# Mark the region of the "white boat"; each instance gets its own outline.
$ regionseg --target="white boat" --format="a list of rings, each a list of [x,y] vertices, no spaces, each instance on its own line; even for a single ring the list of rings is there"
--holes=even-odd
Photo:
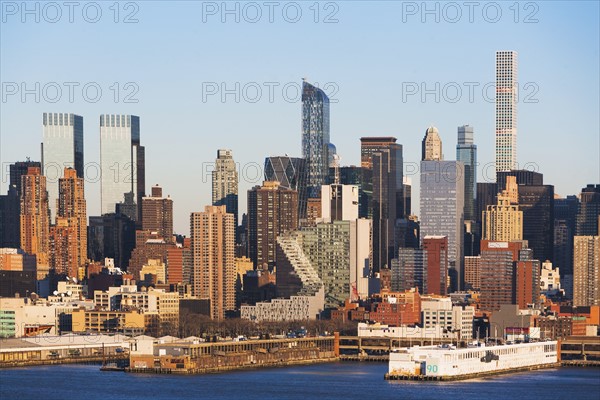
[[[405,379],[434,380],[465,379],[490,374],[555,366],[558,361],[558,346],[556,341],[536,342],[487,346],[477,343],[464,348],[457,348],[452,345],[428,346],[419,346],[394,350],[390,354],[389,371],[385,379]]]

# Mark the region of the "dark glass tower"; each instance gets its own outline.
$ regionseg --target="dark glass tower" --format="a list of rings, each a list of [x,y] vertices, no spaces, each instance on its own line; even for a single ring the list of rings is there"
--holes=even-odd
[[[298,191],[298,219],[302,220],[306,218],[306,211],[308,194],[307,189],[307,172],[305,159],[299,158],[291,157],[287,156],[274,156],[265,158],[264,177],[264,181],[278,181],[283,189],[284,188]]]
[[[583,188],[581,194],[581,201],[579,205],[576,221],[576,236],[594,236],[600,234],[599,229],[600,201],[600,185],[595,185],[590,184]]]
[[[456,159],[464,164],[464,184],[465,182],[464,194],[465,198],[464,203],[465,210],[463,219],[472,221],[476,220],[476,209],[475,205],[477,189],[477,176],[476,172],[477,158],[477,147],[474,143],[473,138],[473,127],[468,125],[458,127],[458,141],[456,149]]]
[[[321,185],[326,184],[329,168],[330,121],[329,99],[323,91],[303,80],[302,105],[302,153],[303,157],[306,161],[307,173],[307,189],[309,198],[319,198],[320,194]]]

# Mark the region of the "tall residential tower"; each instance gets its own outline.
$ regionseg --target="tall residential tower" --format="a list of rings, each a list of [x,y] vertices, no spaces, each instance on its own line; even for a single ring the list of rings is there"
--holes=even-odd
[[[496,51],[496,93],[495,102],[496,108],[495,112],[496,136],[496,171],[517,170],[517,88],[517,51]]]

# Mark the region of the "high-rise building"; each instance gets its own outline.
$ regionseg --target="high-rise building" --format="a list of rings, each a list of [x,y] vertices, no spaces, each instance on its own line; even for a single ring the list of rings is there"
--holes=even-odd
[[[167,243],[171,243],[173,239],[173,200],[169,197],[163,197],[161,186],[156,185],[151,188],[151,196],[142,198],[142,230],[154,232]]]
[[[321,217],[324,222],[341,221],[350,221],[358,219],[359,193],[358,186],[337,184],[323,185],[321,191],[321,208],[322,206]]]
[[[64,275],[68,277],[79,277],[79,263],[78,265],[79,251],[77,237],[78,232],[76,218],[60,217],[56,217],[56,224],[50,227],[49,234],[49,250],[49,267],[51,271],[58,275]]]
[[[320,190],[322,185],[326,183],[329,169],[330,118],[330,106],[329,99],[324,91],[303,80],[302,91],[302,156],[306,160],[308,197],[315,198],[320,197]]]
[[[518,190],[518,202],[520,210],[523,212],[523,239],[528,241],[530,247],[534,253],[534,258],[543,261],[549,260],[552,261],[554,253],[553,249],[554,239],[554,185],[543,185],[543,176],[541,173],[524,170],[511,170],[497,173],[497,182],[499,191],[505,190],[509,175],[517,178]]]
[[[15,162],[14,164],[10,164],[9,169],[9,186],[13,186],[16,188],[18,196],[21,197],[21,179],[22,175],[27,175],[29,167],[33,167],[42,168],[41,162],[35,161],[31,161],[28,159],[27,161]]]
[[[431,125],[426,131],[425,135],[422,141],[422,161],[443,161],[442,142],[437,128]]]
[[[294,190],[281,187],[277,181],[265,181],[262,186],[256,186],[248,191],[248,249],[249,257],[255,264],[257,268],[261,267],[265,264],[271,267],[276,264],[276,244],[277,236],[285,231],[298,229],[298,193]]]
[[[515,291],[516,285],[515,276],[515,262],[519,261],[519,253],[523,246],[523,242],[498,242],[482,240],[481,247],[481,256],[479,262],[480,290],[480,309],[486,311],[495,311],[499,310],[501,305],[506,304],[515,304]]]
[[[585,306],[600,305],[600,235],[593,236],[575,236],[574,241],[573,282],[573,306]]]
[[[134,220],[141,222],[141,202],[145,194],[145,149],[140,143],[140,120],[138,116],[130,115],[105,114],[100,116],[100,132],[101,140],[100,147],[101,181],[101,214],[115,213],[117,203],[125,203],[126,194],[133,193],[133,200],[136,205],[136,212]]]
[[[513,190],[516,190],[516,179],[513,177],[508,177],[509,182],[507,184],[509,189],[502,190],[504,191],[498,194],[498,198],[497,205],[489,205],[484,213],[483,220],[483,239],[495,241],[518,241],[523,239],[523,212],[519,210],[519,207],[514,196],[509,193]]]
[[[6,195],[0,195],[0,248],[20,248],[20,197],[15,186],[9,186],[8,191]]]
[[[90,216],[88,230],[88,259],[95,261],[102,261],[106,258],[112,258],[116,266],[123,268],[127,268],[133,250],[136,246],[136,229],[135,222],[125,214],[119,213],[111,213],[100,216]]]
[[[373,222],[373,272],[378,272],[383,268],[389,268],[391,261],[397,253],[398,245],[395,235],[396,220],[404,214],[403,205],[402,187],[403,177],[403,164],[402,145],[395,143],[396,138],[361,138],[361,164],[363,168],[363,188],[367,187],[368,203],[371,208],[369,214]]]
[[[465,282],[465,289],[479,290],[481,285],[480,274],[480,264],[481,256],[465,256],[464,278]]]
[[[277,255],[278,263],[276,271],[277,293],[278,297],[289,298],[293,296],[304,296],[320,298],[321,306],[321,311],[324,306],[324,291],[323,284],[316,270],[311,263],[303,249],[302,241],[303,237],[302,233],[298,231],[290,231],[280,235],[277,239]]]
[[[400,292],[409,290],[416,287],[420,293],[425,293],[427,284],[427,253],[421,248],[405,248],[401,247],[398,251],[398,257],[391,260],[391,290],[394,292]]]
[[[57,226],[59,217],[64,220],[62,224],[66,224],[73,227],[76,239],[75,246],[76,250],[74,264],[77,268],[85,266],[87,259],[87,218],[86,203],[84,191],[84,179],[78,176],[75,170],[71,168],[64,168],[63,178],[59,179],[59,192],[57,214]],[[76,277],[78,275],[68,275]]]
[[[74,168],[76,172],[77,177],[84,178],[84,155],[83,118],[79,115],[64,113],[43,113],[43,132],[42,155],[42,175],[46,176],[47,181],[48,199],[49,206],[51,213],[51,223],[57,215],[58,183],[59,179],[63,177],[63,171],[67,168]]]
[[[517,59],[517,52],[513,51],[496,51],[496,88],[495,103],[496,107],[495,114],[496,136],[496,171],[502,171],[513,170],[517,168],[517,104],[518,100]]]
[[[215,166],[212,172],[212,204],[215,206],[225,205],[227,212],[234,215],[234,222],[237,228],[238,220],[238,177],[237,168],[231,150],[223,149],[217,150],[217,157],[215,161]]]
[[[515,303],[518,304],[520,309],[535,308],[539,307],[540,303],[540,270],[541,268],[539,260],[521,260],[516,263],[515,272]]]
[[[456,161],[421,161],[420,209],[421,213],[421,223],[420,227],[421,237],[430,236],[448,236],[448,255],[449,265],[456,278],[452,285],[452,289],[457,290],[462,289],[463,274],[462,270],[463,256],[464,192],[464,175],[462,162]]]
[[[307,200],[308,196],[307,185],[307,177],[306,160],[303,158],[297,158],[291,157],[287,156],[274,156],[265,158],[264,177],[264,181],[277,181],[282,188],[294,190],[298,192],[298,219],[302,220],[306,219]]]
[[[351,221],[336,220],[330,223],[319,223],[315,226],[302,229],[302,246],[303,250],[324,286],[325,300],[325,308],[336,308],[343,305],[345,300],[350,298],[351,288],[350,253],[350,236]]]
[[[464,165],[464,179],[465,187],[464,191],[465,201],[465,220],[473,221],[477,221],[475,204],[477,191],[477,147],[474,143],[473,132],[473,127],[468,125],[458,126],[458,141],[456,149],[456,160],[461,161]]]
[[[446,295],[447,291],[448,264],[448,238],[445,236],[425,236],[423,239],[423,250],[427,256],[427,261],[425,265],[426,273],[425,287],[422,293],[442,295]]]
[[[575,234],[579,236],[592,236],[600,234],[599,226],[600,208],[600,184],[594,185],[596,186],[590,184],[583,188],[580,195],[581,200],[579,206],[576,219],[576,227]]]
[[[40,168],[34,167],[30,167],[26,175],[22,175],[21,192],[20,221],[20,239],[21,247],[26,253],[36,255],[37,259],[38,277],[41,277],[41,272],[48,269],[49,244],[49,229],[50,223],[49,218],[48,197],[46,189],[46,177],[41,174]]]
[[[234,215],[226,212],[226,206],[206,206],[205,211],[191,213],[190,222],[191,248],[193,260],[193,294],[202,299],[210,299],[211,319],[224,319],[226,312],[235,310],[235,283],[236,279],[235,262],[235,236]]]
[[[493,182],[478,182],[477,185],[476,208],[476,220],[478,225],[481,226],[483,219],[483,212],[486,211],[488,206],[497,204],[496,199],[497,193],[499,192],[497,183]]]

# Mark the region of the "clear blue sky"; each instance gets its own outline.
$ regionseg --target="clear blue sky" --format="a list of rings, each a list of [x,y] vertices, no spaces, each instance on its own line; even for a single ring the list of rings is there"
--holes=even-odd
[[[250,22],[257,15],[255,6],[239,3],[238,23],[235,13],[221,15],[222,2],[135,2],[136,7],[121,4],[117,24],[111,2],[99,2],[102,14],[96,24],[96,9],[85,0],[73,12],[73,23],[69,23],[69,9],[62,5],[60,19],[55,9],[39,4],[39,23],[35,14],[23,14],[21,2],[3,2],[0,38],[0,74],[3,87],[0,122],[1,166],[29,157],[39,161],[43,112],[73,112],[84,116],[85,163],[99,163],[99,114],[104,113],[131,113],[141,117],[141,139],[146,148],[146,187],[159,182],[175,202],[175,231],[189,233],[189,212],[201,210],[210,202],[210,176],[203,174],[203,163],[212,163],[218,148],[231,148],[244,173],[240,183],[240,211],[246,211],[246,190],[257,183],[252,162],[261,165],[266,155],[300,155],[300,103],[293,92],[303,77],[320,84],[331,83],[327,90],[337,102],[331,105],[331,137],[345,166],[359,163],[361,136],[394,135],[404,147],[404,162],[419,162],[421,138],[430,124],[439,127],[446,159],[455,159],[456,127],[463,124],[473,125],[481,164],[494,161],[494,104],[481,91],[485,85],[494,81],[495,50],[518,50],[521,96],[518,112],[518,163],[536,163],[559,195],[575,194],[588,183],[600,183],[599,66],[599,5],[598,1],[506,3],[479,2],[471,17],[464,3],[426,3],[432,14],[423,13],[423,2],[320,2],[316,24],[314,2],[279,2],[269,23],[269,7],[258,1],[262,17],[255,23]],[[238,104],[232,93],[222,102],[219,94],[203,98],[203,90],[213,82],[233,89],[236,82],[247,89]],[[100,185],[89,178],[86,188],[89,215],[100,214]],[[34,89],[40,82],[40,97],[11,95],[12,82]],[[434,89],[439,81],[439,103],[433,94],[403,96],[409,87]],[[82,92],[83,85],[94,81],[103,91],[97,103],[90,102],[96,94],[90,85],[87,101]],[[413,175],[413,204],[418,204],[418,176]],[[136,103],[125,103],[125,96],[137,86]],[[65,82],[77,82],[72,103]],[[134,12],[138,23],[122,23],[126,16]],[[62,85],[62,95],[58,98],[51,81]],[[114,96],[113,82],[119,82],[120,92],[116,102]],[[272,102],[266,82],[275,82]],[[262,89],[262,96],[254,103],[256,84]],[[1,191],[5,193],[7,177],[3,171]],[[473,98],[469,100],[469,85],[476,85]],[[302,16],[292,24],[299,4]],[[462,96],[457,98],[456,85],[462,89]],[[328,15],[337,22],[323,23]],[[287,98],[281,89],[287,84]],[[127,81],[136,85],[125,88]]]

